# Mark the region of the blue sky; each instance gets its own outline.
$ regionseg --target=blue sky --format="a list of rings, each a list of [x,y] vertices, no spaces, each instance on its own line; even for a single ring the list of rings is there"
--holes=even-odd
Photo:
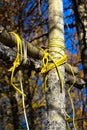
[[[70,29],[69,24],[74,24],[75,22],[75,16],[73,12],[73,4],[72,0],[64,0],[64,26],[65,24],[67,28],[65,28],[65,33],[64,37],[65,35],[66,47],[67,51],[73,54],[77,54],[78,52],[77,48],[74,46],[73,45],[73,40],[75,45],[76,43],[79,47],[79,43],[76,39],[76,41],[74,40],[76,29],[76,27],[71,28]],[[69,6],[70,8],[71,9],[68,8]]]

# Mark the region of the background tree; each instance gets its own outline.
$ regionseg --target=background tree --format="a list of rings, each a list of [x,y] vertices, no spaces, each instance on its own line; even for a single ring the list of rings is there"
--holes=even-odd
[[[81,50],[80,48],[86,44],[83,44],[79,38],[82,38],[80,37],[82,36],[78,37],[80,35],[80,29],[78,32],[78,29],[84,28],[85,28],[85,26],[79,23],[78,25],[78,22],[79,22],[83,23],[83,19],[79,19],[78,16],[80,16],[79,11],[77,14],[76,8],[78,11],[78,2],[81,6],[82,2],[84,6],[85,2],[84,0],[84,2],[78,1],[66,1],[64,5],[64,6],[66,5],[65,11],[64,11],[65,16],[67,15],[67,11],[69,17],[65,17],[65,33],[66,45],[67,45],[66,47],[68,51],[68,55],[69,61],[68,61],[69,63],[79,67],[79,76],[83,78],[84,78],[84,74],[82,70],[82,60],[84,59],[81,59]],[[77,124],[77,129],[86,129],[85,125],[84,125],[86,121],[86,120],[83,115],[85,109],[85,115],[86,113],[86,105],[82,105],[85,104],[86,98],[84,98],[84,95],[86,95],[86,89],[84,85],[84,88],[81,90],[79,90],[75,88],[72,89],[71,94],[74,102],[76,114],[75,117],[76,117],[76,121],[75,121]],[[72,118],[72,115],[71,102],[70,104],[68,99],[67,101],[69,103],[65,103],[69,105],[68,107],[67,105],[68,111],[70,114]],[[76,2],[77,4],[77,8],[74,3]],[[77,28],[76,28],[79,24],[80,25],[77,30]],[[84,34],[82,30],[83,35],[85,35],[85,32]],[[84,16],[85,14],[86,10],[85,12],[84,10]],[[70,2],[69,3],[69,4],[66,3]],[[69,124],[72,125],[72,123]],[[69,20],[69,25],[68,23]],[[83,39],[82,41],[84,41]],[[84,92],[85,90],[85,94]],[[77,20],[78,18],[78,21]],[[78,34],[79,32],[79,35]],[[78,105],[75,105],[76,104]]]

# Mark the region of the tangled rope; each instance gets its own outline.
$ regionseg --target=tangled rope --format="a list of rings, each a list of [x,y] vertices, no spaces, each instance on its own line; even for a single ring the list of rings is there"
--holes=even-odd
[[[57,67],[60,66],[66,63],[70,69],[72,74],[74,78],[73,84],[68,88],[68,93],[70,100],[70,101],[72,105],[73,115],[74,115],[73,118],[73,125],[75,130],[76,130],[75,121],[75,116],[74,118],[75,114],[75,111],[73,102],[70,92],[76,81],[76,78],[72,69],[71,65],[67,63],[67,56],[68,55],[64,54],[65,47],[59,44],[58,44],[54,43],[55,41],[56,40],[57,42],[58,43],[58,42],[63,43],[64,41],[63,39],[60,38],[56,39],[52,39],[51,42],[51,43],[48,48],[49,49],[44,50],[41,48],[42,52],[43,50],[44,55],[43,60],[42,58],[43,67],[41,71],[42,74],[46,73],[44,74],[46,74],[44,82],[45,88],[44,86],[45,90],[47,90],[46,85],[47,76],[47,72],[48,72],[53,69],[56,68],[58,76],[59,76],[62,88],[64,87],[64,84],[63,77],[59,68]],[[69,118],[70,120],[70,117],[66,112],[66,122]],[[58,50],[54,50],[54,48],[53,49],[53,50],[50,49],[51,47],[56,47],[57,49]],[[67,123],[69,130],[70,128],[68,122]],[[57,52],[57,54],[59,55],[55,56]],[[51,53],[54,53],[52,56]]]
[[[45,73],[46,74],[51,70],[55,68],[56,68],[58,76],[59,76],[62,88],[64,87],[64,82],[63,77],[59,68],[59,66],[60,66],[66,63],[67,61],[67,56],[68,55],[64,54],[65,47],[59,44],[55,44],[57,43],[55,41],[62,43],[64,42],[64,40],[60,38],[56,39],[52,39],[51,41],[51,44],[47,47],[49,48],[44,50],[41,47],[42,52],[43,51],[44,55],[42,61],[43,66],[40,73],[43,74]],[[15,61],[13,62],[13,66],[8,70],[12,72],[11,75],[11,85],[21,94],[23,95],[21,96],[26,96],[23,91],[21,87],[21,90],[17,88],[15,84],[13,82],[14,73],[15,69],[19,66],[22,60],[23,55],[22,50],[22,43],[20,38],[16,33],[12,32],[10,33],[13,34],[15,37],[17,41],[17,55]],[[71,66],[68,64],[67,64],[71,70],[72,74],[74,78],[73,84],[69,87],[68,92],[68,96],[69,94],[70,100],[72,105],[73,113],[75,116],[75,113],[73,101],[70,94],[70,90],[71,90],[73,86],[76,81],[76,79],[73,71]],[[73,115],[73,121],[74,129],[76,130],[74,118],[74,117]],[[67,114],[66,113],[67,118],[66,120],[70,118],[71,117]],[[57,48],[56,50],[52,50],[52,48]],[[44,81],[45,83],[45,87],[46,85],[46,80]],[[46,78],[47,80],[47,75]],[[55,54],[57,55],[54,55]]]
[[[42,52],[43,50],[44,56],[42,60],[43,66],[41,70],[41,74],[46,73],[55,68],[56,68],[58,76],[59,76],[62,88],[64,87],[64,83],[62,75],[60,69],[57,67],[60,66],[66,63],[67,61],[67,54],[66,56],[63,52],[65,49],[65,47],[59,44],[53,43],[52,42],[48,47],[48,49],[44,50],[41,48]],[[58,40],[57,38],[58,42],[64,42],[64,40],[60,38]],[[52,47],[56,47],[57,49],[58,50],[53,50],[49,49]],[[57,56],[53,55],[51,55],[51,53],[55,53],[58,54]],[[51,43],[52,41],[54,42],[54,39],[52,40],[51,39]],[[58,57],[59,54],[59,58]]]
[[[13,79],[15,70],[21,63],[23,55],[22,48],[22,43],[20,38],[16,33],[12,32],[10,33],[15,36],[17,43],[17,54],[15,60],[14,59],[13,66],[7,71],[11,71],[11,84],[15,89],[16,90],[21,94],[24,96],[26,96],[20,89],[16,87],[17,86],[13,83]]]

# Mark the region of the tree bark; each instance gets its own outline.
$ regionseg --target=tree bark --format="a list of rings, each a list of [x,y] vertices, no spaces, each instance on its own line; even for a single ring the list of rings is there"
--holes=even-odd
[[[87,2],[85,0],[81,0],[81,2],[77,1],[74,1],[74,7],[77,23],[76,21],[77,25],[76,23],[77,26],[78,36],[80,44],[81,54],[82,61],[84,73],[84,79],[86,82],[87,84],[87,57],[86,59],[87,55],[87,10],[86,12],[87,8]]]
[[[8,69],[12,66],[14,59],[15,61],[16,55],[16,51],[15,51],[9,47],[8,47],[4,45],[0,42],[0,66],[4,67]],[[16,71],[20,69],[24,70],[25,69],[29,69],[29,71],[31,67],[31,70],[36,70],[34,71],[40,72],[42,67],[42,65],[40,61],[41,60],[35,60],[29,57],[28,57],[27,61],[24,65],[23,63],[19,66],[21,67],[18,67]],[[65,66],[66,75],[65,73],[66,77],[65,75],[66,78],[66,82],[69,84],[73,84],[73,77],[71,72],[67,65],[65,63],[64,67]],[[83,84],[85,84],[84,80],[77,76],[75,86],[78,88],[82,88]],[[75,75],[78,75],[78,68],[76,67],[72,67],[73,71],[74,71]]]
[[[16,55],[16,50],[13,49],[12,47],[13,47],[17,44],[15,40],[16,40],[13,35],[11,37],[7,31],[4,31],[0,38],[1,38],[0,41],[2,41],[3,43],[0,42],[0,66],[5,67],[8,69],[12,66],[14,59],[15,61]],[[38,72],[41,70],[42,66],[41,61],[40,63],[40,58],[39,60],[35,60],[38,59],[38,55],[35,55],[38,51],[39,50],[35,47],[34,46],[35,50],[35,51],[31,54],[28,55],[33,55],[34,52],[34,54],[36,59],[35,59],[28,57],[27,62],[25,64],[21,63],[21,65],[15,70],[18,71],[20,69],[29,69],[31,72],[30,68]],[[67,74],[66,79],[66,81],[67,83],[71,83],[72,85],[73,81],[74,80],[71,80],[73,78],[70,68],[66,65],[68,64],[63,65],[65,66],[66,76]],[[75,84],[75,88],[76,87],[81,89],[84,83],[85,85],[85,83],[82,79],[81,80],[78,76]],[[73,71],[75,75],[78,75],[79,72],[77,67],[72,66]],[[40,54],[39,52],[39,58],[42,57],[43,53],[42,51]],[[32,48],[33,50],[33,46],[29,43],[29,44]],[[68,74],[70,74],[71,79],[69,78]],[[32,50],[28,50],[29,52]],[[26,40],[25,43],[26,45]],[[9,46],[11,47],[8,47]]]
[[[0,42],[1,42],[5,45],[12,48],[13,47],[17,46],[17,44],[15,36],[13,34],[9,33],[5,30],[2,31],[1,29],[0,34]],[[27,50],[28,56],[35,58],[40,59],[43,57],[43,52],[38,48],[34,46],[28,42],[23,39],[21,39],[22,43],[24,40],[24,42],[27,46]]]
[[[84,79],[86,82],[87,84],[87,57],[86,59],[87,55],[87,5],[86,1],[84,1],[82,0],[82,3],[78,5],[78,9],[79,17],[82,23],[82,27],[83,25],[82,30],[79,31],[79,36],[81,51],[81,56],[83,65],[84,75]],[[78,28],[79,30],[79,25]]]
[[[60,92],[61,90],[60,79],[57,72],[55,68],[51,70],[50,69],[48,76],[48,80],[47,84],[48,90],[46,95],[47,105],[47,130],[66,130],[65,115],[65,91],[63,87],[62,92]],[[49,45],[51,45],[51,43],[56,43],[56,45],[60,45],[64,46],[64,43],[62,43],[58,40],[63,39],[64,39],[64,31],[63,14],[63,1],[61,0],[49,0],[49,31]],[[63,65],[57,68],[61,69],[60,70],[62,75],[63,80],[64,78],[65,73],[64,66],[65,65]],[[53,53],[49,53],[52,55],[58,57],[57,61],[59,59],[60,55],[61,54],[57,54],[52,52]],[[52,47],[51,46],[50,51],[54,51],[59,49],[55,47]],[[64,54],[64,52],[62,49],[62,54]]]
[[[77,89],[82,89],[84,87],[82,86],[86,84],[83,79],[82,80],[79,76],[78,78],[78,74],[76,77],[76,81],[74,85],[74,87],[79,88]],[[74,77],[71,75],[67,73],[65,75],[65,80],[66,84],[70,84],[69,85],[71,84],[72,85],[74,81]]]
[[[3,67],[7,68],[8,69],[11,67],[16,57],[17,50],[15,49],[13,49],[4,45],[0,42],[0,66]],[[28,56],[27,61],[26,63],[22,62],[24,61],[24,57],[22,60],[20,65],[16,68],[15,72],[17,72],[19,69],[24,70],[29,70],[30,73],[32,69],[33,70],[36,70],[34,71],[39,72],[41,69],[42,65],[40,61],[41,60],[34,59],[29,57]]]
[[[0,61],[1,60],[0,62],[4,61],[2,62],[6,65],[4,66],[8,65],[10,63],[11,65],[16,56],[16,52],[12,49],[11,48],[15,47],[17,44],[16,40],[14,36],[15,35],[13,35],[6,31],[5,29],[3,32],[0,26],[0,43],[1,41],[0,46],[0,59],[1,57]],[[26,41],[24,41],[27,46],[28,56],[34,58],[38,59],[38,60],[42,59],[44,55],[43,51],[38,48],[34,46],[30,43]],[[71,71],[67,65],[66,64],[64,65],[65,67],[66,72],[71,74]],[[78,68],[73,66],[72,67],[75,74],[78,74]],[[7,58],[8,59],[8,63],[7,60]],[[24,40],[23,38],[22,40]],[[7,61],[7,64],[6,63]]]

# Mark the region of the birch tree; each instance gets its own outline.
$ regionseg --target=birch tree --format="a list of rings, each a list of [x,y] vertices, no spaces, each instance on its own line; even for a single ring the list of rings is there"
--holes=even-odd
[[[65,117],[65,92],[64,87],[61,92],[61,84],[60,79],[57,72],[56,68],[50,70],[48,76],[48,80],[47,84],[48,90],[46,95],[47,103],[47,130],[66,130]],[[55,51],[60,52],[64,55],[64,50],[58,47],[60,46],[64,46],[64,42],[61,41],[61,39],[64,39],[64,32],[63,15],[63,1],[61,0],[50,0],[48,1],[49,7],[49,12],[48,16],[49,26],[49,47],[50,45],[49,51],[51,55],[56,57],[55,60],[57,60],[62,56],[58,53],[55,53]],[[64,65],[62,65],[58,67],[62,75],[62,79],[64,80],[65,71],[64,70]]]

